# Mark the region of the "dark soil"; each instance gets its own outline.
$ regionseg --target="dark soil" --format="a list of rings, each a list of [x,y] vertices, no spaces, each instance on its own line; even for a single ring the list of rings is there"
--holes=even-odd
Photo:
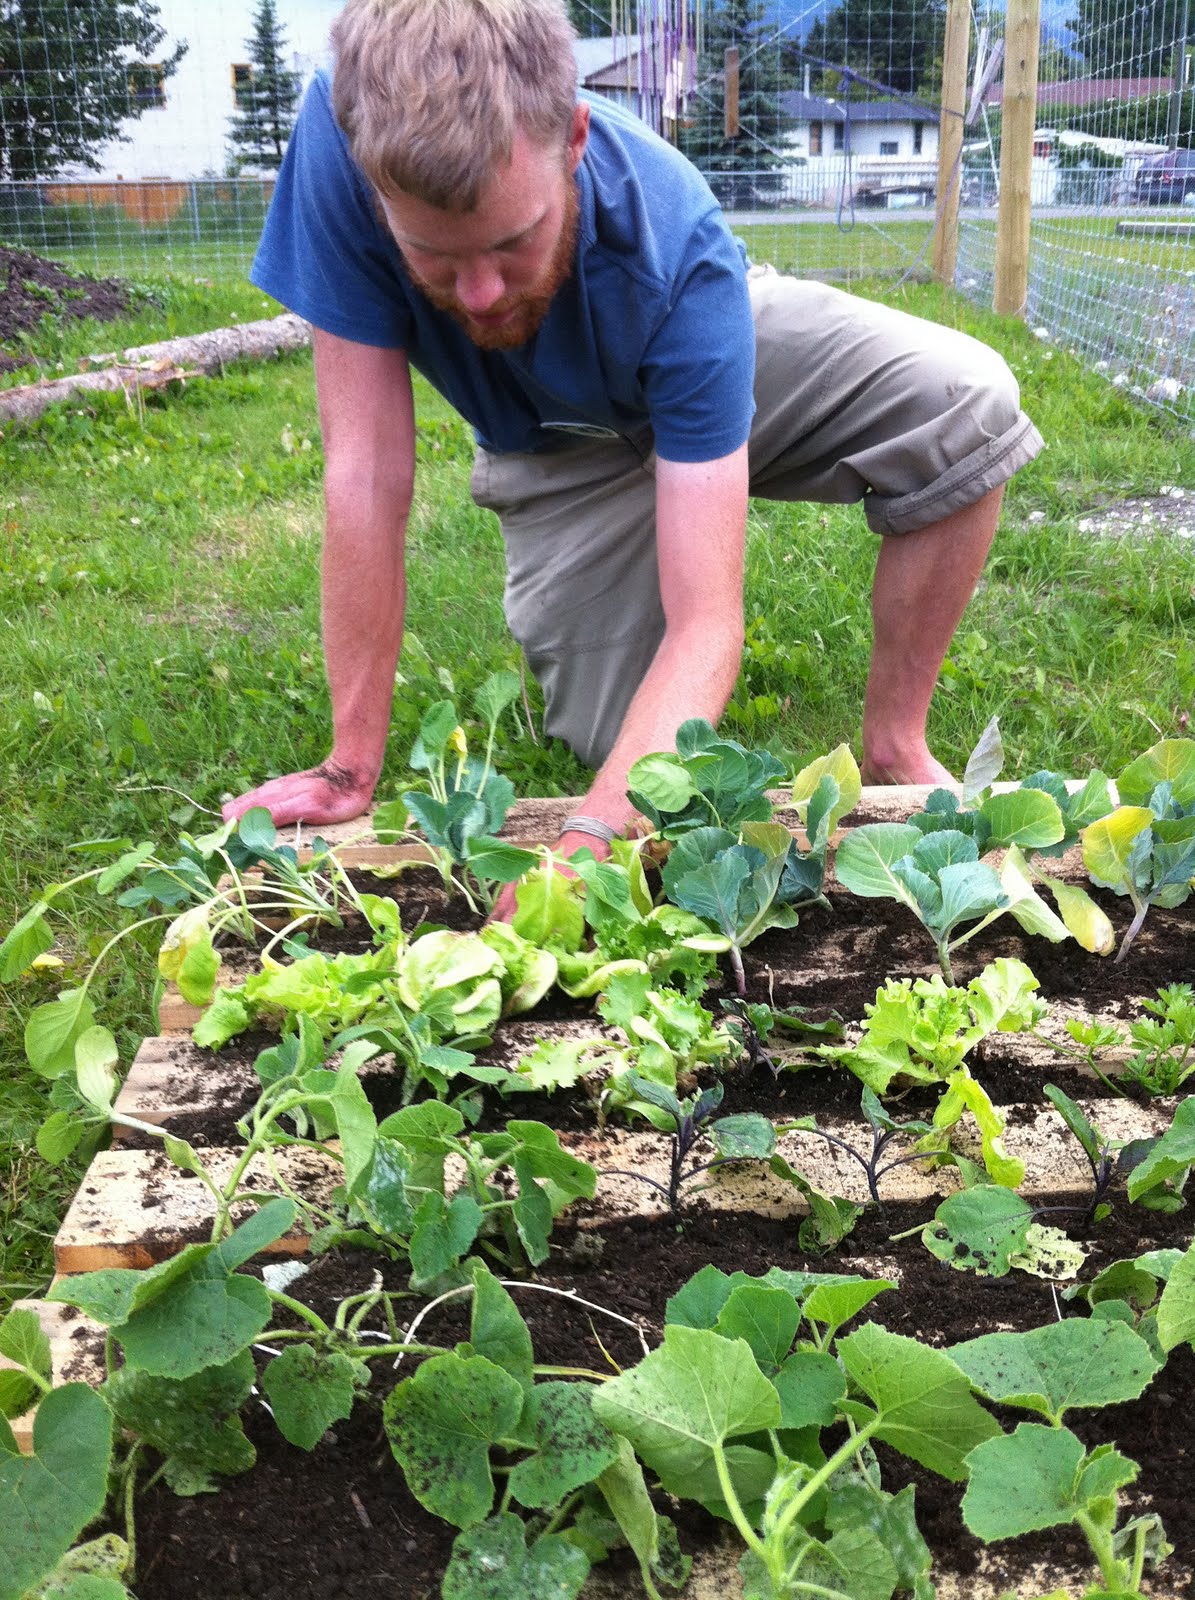
[[[427,1515],[407,1493],[382,1431],[378,1406],[395,1374],[381,1362],[369,1397],[309,1455],[284,1444],[263,1411],[250,1411],[247,1425],[258,1451],[258,1467],[219,1496],[180,1501],[163,1488],[147,1494],[139,1513],[139,1600],[366,1600],[418,1600],[436,1595],[453,1531]],[[901,1213],[870,1217],[849,1250],[827,1261],[801,1254],[791,1224],[760,1218],[730,1219],[695,1209],[680,1227],[666,1215],[605,1226],[595,1235],[561,1235],[543,1280],[639,1321],[650,1344],[658,1341],[668,1297],[706,1263],[759,1275],[771,1265],[850,1272],[853,1254],[867,1253],[859,1268],[883,1276],[874,1254],[895,1255],[904,1282],[872,1303],[863,1316],[943,1347],[996,1326],[1035,1327],[1071,1310],[1044,1282],[1016,1273],[997,1281],[954,1272],[908,1240],[893,1247],[887,1237],[917,1219]],[[1170,1593],[1183,1593],[1195,1555],[1195,1524],[1188,1513],[1193,1482],[1185,1417],[1195,1379],[1195,1354],[1178,1350],[1140,1401],[1091,1413],[1072,1411],[1066,1421],[1090,1447],[1109,1440],[1143,1467],[1127,1507],[1158,1511],[1175,1546]],[[642,1354],[636,1334],[622,1324],[557,1296],[515,1290],[541,1362],[605,1369],[603,1348],[623,1367]],[[916,1484],[919,1523],[937,1556],[939,1574],[971,1575],[984,1548],[966,1532],[959,1513],[961,1487],[936,1478],[881,1447],[886,1485]],[[403,1287],[404,1269],[366,1251],[323,1258],[289,1291],[325,1314],[344,1295],[364,1289],[381,1269],[390,1288]],[[1102,1225],[1093,1238],[1089,1271],[1142,1249],[1186,1241],[1178,1220],[1166,1217],[1120,1216]],[[1052,1532],[1018,1542],[1008,1561],[1008,1583],[1038,1561],[1052,1567],[1086,1564],[1085,1546],[1069,1534]],[[421,1337],[449,1346],[467,1334],[467,1309],[447,1304],[421,1326]],[[698,1510],[685,1507],[680,1530],[685,1548],[697,1551],[718,1537],[719,1525]],[[624,1565],[627,1594],[638,1592],[632,1567]],[[1004,1410],[1001,1418],[1009,1428],[1028,1414]]]
[[[99,280],[72,272],[30,252],[0,246],[0,344],[11,343],[35,328],[47,314],[66,320],[114,321],[127,314],[132,302],[129,290],[117,280]],[[13,371],[29,363],[25,358],[0,352],[0,373]]]

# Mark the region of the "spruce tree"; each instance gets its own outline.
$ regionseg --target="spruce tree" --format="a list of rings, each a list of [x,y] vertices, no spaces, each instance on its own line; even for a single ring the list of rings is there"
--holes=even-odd
[[[0,180],[45,179],[73,164],[98,169],[97,150],[120,133],[122,123],[138,117],[153,105],[163,83],[175,70],[187,47],[184,42],[163,55],[159,51],[166,37],[157,4],[143,0],[0,0]]]
[[[728,207],[749,206],[772,197],[778,189],[781,175],[775,170],[786,163],[783,146],[786,124],[778,96],[789,86],[773,36],[777,29],[765,0],[716,0],[706,13],[703,54],[698,64],[698,91],[690,102],[678,138],[679,149],[703,172],[720,201]],[[741,55],[738,134],[726,137],[724,116],[725,88],[723,72],[726,49],[736,45]]]
[[[300,75],[283,64],[286,40],[277,17],[275,0],[260,0],[253,21],[253,37],[245,42],[251,76],[237,88],[238,109],[231,119],[229,137],[232,148],[232,166],[236,171],[253,170],[260,172],[278,171],[293,127],[301,88]]]

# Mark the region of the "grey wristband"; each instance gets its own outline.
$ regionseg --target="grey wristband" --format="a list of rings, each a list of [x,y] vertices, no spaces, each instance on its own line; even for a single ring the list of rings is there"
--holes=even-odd
[[[600,819],[578,814],[566,818],[560,830],[560,836],[569,833],[577,833],[589,835],[609,844],[617,837],[617,830]]]

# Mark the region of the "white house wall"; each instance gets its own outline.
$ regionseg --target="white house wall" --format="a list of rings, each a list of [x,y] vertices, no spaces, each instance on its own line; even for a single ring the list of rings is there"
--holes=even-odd
[[[184,179],[223,174],[229,158],[228,123],[235,109],[231,65],[248,62],[255,0],[158,0],[160,16],[168,36],[155,54],[165,56],[183,39],[189,48],[165,86],[165,106],[148,109],[122,127],[128,141],[112,140],[98,151],[99,171],[78,167],[63,175],[101,180]],[[285,43],[285,63],[305,80],[328,59],[328,31],[344,0],[277,0],[276,8]]]

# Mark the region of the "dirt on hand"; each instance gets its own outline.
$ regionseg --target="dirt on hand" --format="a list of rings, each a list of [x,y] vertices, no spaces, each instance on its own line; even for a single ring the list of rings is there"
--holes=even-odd
[[[35,328],[43,317],[49,315],[72,320],[93,319],[102,322],[117,320],[128,312],[132,298],[127,288],[115,279],[99,280],[73,272],[31,252],[0,246],[0,373],[13,371],[29,363],[24,358],[5,351],[2,347]]]

